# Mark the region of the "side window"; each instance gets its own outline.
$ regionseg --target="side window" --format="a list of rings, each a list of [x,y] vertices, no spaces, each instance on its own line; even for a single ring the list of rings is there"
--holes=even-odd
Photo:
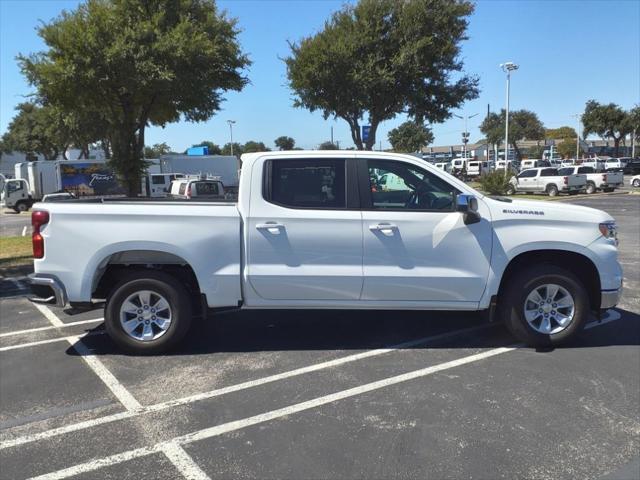
[[[162,186],[165,182],[164,181],[164,175],[152,175],[151,179],[152,183],[152,184],[156,185],[161,184]]]
[[[264,196],[267,201],[291,208],[304,208],[327,209],[346,208],[346,177],[345,173],[346,163],[344,159],[295,159],[291,160],[271,160],[266,165],[265,172],[268,180],[265,184]]]
[[[437,176],[412,164],[397,161],[383,160],[368,160],[367,165],[371,198],[371,205],[372,209],[401,210],[448,211],[453,210],[454,204],[453,200],[454,194],[459,193],[457,189]]]
[[[186,190],[186,183],[181,183],[179,189],[179,195],[184,195]]]
[[[535,170],[526,170],[518,175],[518,178],[528,178],[535,177],[537,173],[537,171]]]
[[[15,181],[16,182],[8,182],[7,186],[7,190],[9,194],[19,191],[23,189],[23,184],[24,183]]]
[[[196,182],[195,185],[196,195],[219,195],[218,184],[214,182]]]
[[[595,173],[594,169],[591,167],[581,167],[578,169],[578,173],[583,174],[588,174]]]
[[[546,168],[541,171],[540,176],[543,177],[557,176],[557,170],[552,168]]]

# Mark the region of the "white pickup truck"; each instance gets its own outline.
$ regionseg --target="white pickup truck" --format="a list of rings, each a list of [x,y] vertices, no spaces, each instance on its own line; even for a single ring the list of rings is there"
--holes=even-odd
[[[587,194],[592,194],[599,190],[606,192],[611,192],[623,185],[623,171],[609,171],[605,173],[597,173],[593,167],[587,166],[571,166],[558,169],[558,174],[562,176],[567,176],[576,174],[585,175],[586,177],[586,185],[585,189]]]
[[[573,174],[567,175],[560,174],[557,168],[548,168],[534,168],[523,170],[518,175],[511,177],[508,189],[508,194],[523,193],[545,193],[550,196],[556,196],[560,193],[576,194],[586,189],[587,181],[586,175]]]
[[[35,272],[31,279],[36,301],[87,308],[93,300],[106,299],[104,318],[108,334],[121,348],[138,353],[156,353],[174,346],[185,334],[194,315],[204,316],[219,309],[396,309],[486,311],[488,317],[502,320],[517,337],[531,345],[560,344],[579,332],[591,314],[616,305],[622,290],[622,271],[617,259],[617,237],[614,219],[603,211],[565,204],[489,198],[427,162],[412,156],[370,151],[295,151],[244,154],[238,203],[159,200],[68,201],[36,205],[32,217]]]

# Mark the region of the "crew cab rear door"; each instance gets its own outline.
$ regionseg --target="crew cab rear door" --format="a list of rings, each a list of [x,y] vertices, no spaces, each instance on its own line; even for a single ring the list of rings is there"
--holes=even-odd
[[[247,241],[246,272],[249,285],[259,297],[266,300],[311,301],[359,300],[362,288],[362,225],[357,193],[349,184],[357,189],[355,166],[347,155],[340,157],[329,155],[315,157],[311,156],[272,158],[254,166],[251,182],[252,192],[245,232]]]

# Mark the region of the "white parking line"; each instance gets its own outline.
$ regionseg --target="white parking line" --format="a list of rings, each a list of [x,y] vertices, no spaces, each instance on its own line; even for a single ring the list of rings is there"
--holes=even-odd
[[[341,400],[430,375],[439,372],[472,363],[515,350],[518,346],[498,348],[388,378],[333,393],[310,400],[242,419],[200,430],[159,443],[151,447],[145,447],[119,454],[94,460],[65,469],[35,477],[31,480],[58,480],[85,473],[164,450],[168,445],[183,445],[203,440],[297,413]]]
[[[230,393],[239,391],[313,372],[399,350],[416,346],[432,344],[458,335],[471,333],[494,327],[494,323],[477,326],[401,343],[387,348],[377,349],[350,355],[280,373],[230,386],[201,393],[144,407],[137,410],[123,412],[80,422],[53,429],[0,442],[0,450],[57,436],[149,413],[161,411],[173,407],[184,405]]]
[[[64,323],[62,327],[52,325],[50,326],[33,328],[29,329],[8,332],[0,334],[0,338],[25,334],[33,333],[43,331],[52,330],[60,328],[64,328],[92,323],[102,322],[105,319],[101,318],[96,318],[98,319],[85,320],[67,323]]]
[[[44,305],[36,303],[32,303],[50,322],[53,326],[59,328],[64,327],[64,322],[61,321],[49,308]]]
[[[58,337],[56,338],[43,340],[31,342],[23,343],[15,345],[0,347],[0,352],[25,348],[63,341],[71,342],[77,337]],[[87,336],[100,335],[105,333],[102,331],[93,331],[82,335],[82,339]]]
[[[163,446],[162,451],[173,464],[182,474],[187,480],[211,480],[209,476],[203,471],[180,445],[176,443],[168,443]]]

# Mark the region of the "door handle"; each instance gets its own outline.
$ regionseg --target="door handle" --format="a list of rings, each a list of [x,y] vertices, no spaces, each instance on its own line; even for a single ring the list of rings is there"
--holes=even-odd
[[[267,230],[269,233],[274,234],[280,234],[280,230],[285,228],[286,227],[282,224],[274,222],[269,223],[257,224],[256,225],[256,229],[261,230]]]
[[[372,231],[379,231],[385,235],[388,236],[392,236],[395,229],[396,231],[397,227],[397,226],[393,224],[387,223],[381,224],[371,225],[370,224],[369,229]]]

